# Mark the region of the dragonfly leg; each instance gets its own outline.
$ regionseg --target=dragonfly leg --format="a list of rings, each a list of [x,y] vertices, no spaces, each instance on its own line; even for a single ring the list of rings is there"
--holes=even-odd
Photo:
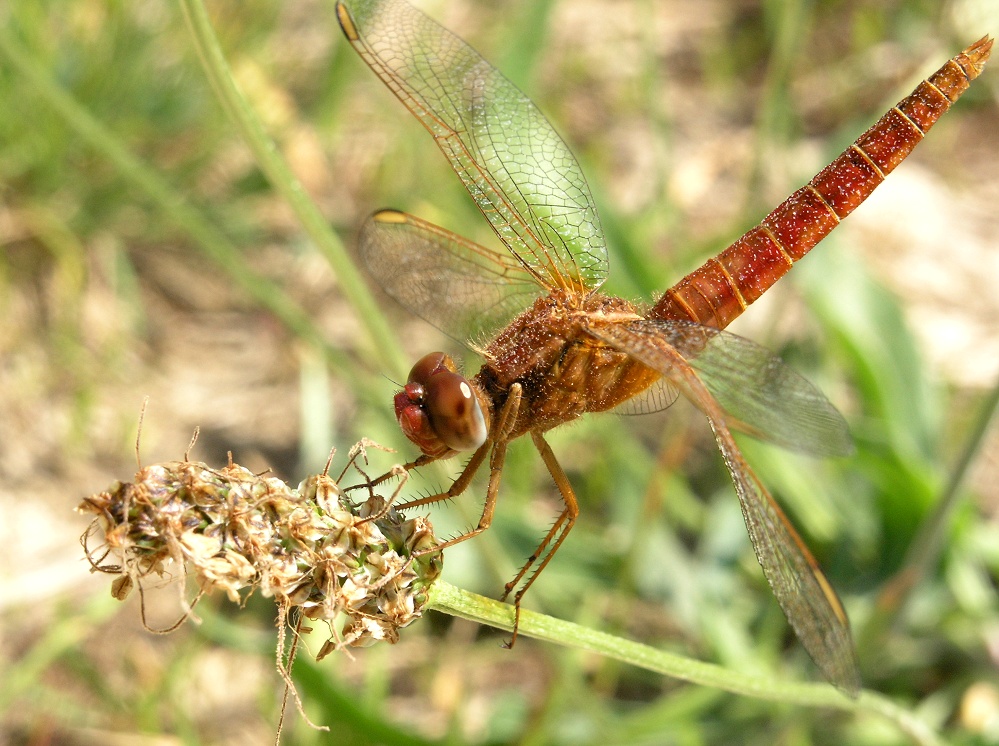
[[[344,494],[362,488],[367,488],[370,497],[374,497],[373,488],[394,477],[405,476],[413,469],[423,466],[438,460],[436,457],[422,455],[418,459],[401,466],[396,466],[373,480],[369,479],[365,473],[361,472],[366,481],[343,489]],[[358,522],[358,525],[379,520],[389,512],[403,485],[401,483],[377,512]]]
[[[565,473],[548,444],[539,432],[532,431],[531,436],[560,493],[565,507],[533,554],[529,557],[515,578],[506,585],[501,601],[505,599],[522,580],[540,557],[541,561],[513,597],[515,617],[512,638],[505,646],[510,649],[516,641],[519,627],[521,599],[553,557],[571,530],[579,513],[578,504],[574,491]]]
[[[474,475],[482,464],[492,445],[492,441],[488,440],[477,449],[461,473],[455,480],[447,491],[439,493],[422,498],[405,502],[399,506],[398,510],[405,510],[446,500],[458,496],[466,489]]]
[[[456,496],[466,489],[472,477],[484,461],[486,453],[491,449],[490,460],[490,476],[483,511],[475,528],[430,548],[413,554],[416,556],[438,552],[443,549],[465,541],[485,531],[491,524],[497,498],[501,475],[510,434],[517,419],[522,393],[521,384],[514,384],[510,389],[508,398],[500,412],[493,433],[477,451],[447,492],[408,502],[400,506],[400,510],[441,501]]]
[[[393,468],[372,480],[362,473],[366,480],[365,482],[353,485],[343,488],[343,492],[348,492],[363,488],[373,488],[394,477],[399,476],[397,468]],[[402,465],[402,469],[407,472],[421,467],[438,460],[438,458],[425,455],[422,455],[415,460]]]
[[[516,382],[510,388],[507,400],[501,410],[492,433],[485,443],[476,450],[462,472],[447,491],[403,503],[397,508],[401,511],[450,499],[464,492],[492,447],[491,472],[495,472],[495,480],[498,488],[499,473],[505,454],[505,446],[516,422],[522,395],[522,386]],[[368,479],[365,483],[345,488],[344,493],[363,487],[367,488],[372,496],[374,487],[399,474],[401,468],[397,467],[372,480]],[[485,511],[475,531],[464,534],[434,548],[433,552],[478,534],[488,526],[488,522],[483,526],[481,521],[486,520]],[[398,494],[398,488],[378,511],[358,523],[378,520],[388,513]],[[407,472],[438,460],[439,456],[424,455],[400,467]],[[496,451],[496,443],[504,443],[499,455]],[[491,521],[491,507],[487,505],[490,509],[488,521]],[[500,467],[494,466],[498,459]]]
[[[448,500],[463,493],[482,464],[494,443],[493,439],[489,438],[473,454],[461,473],[454,481],[447,491],[408,501],[398,506],[398,510],[402,511],[412,508]],[[365,483],[346,488],[343,492],[365,487],[371,492],[372,488],[397,475],[399,469],[393,469],[378,477]],[[407,472],[439,460],[439,457],[424,455],[402,466],[402,470]],[[365,518],[361,523],[380,519],[389,511],[398,493],[398,489],[378,512]],[[515,404],[519,407],[519,395]]]

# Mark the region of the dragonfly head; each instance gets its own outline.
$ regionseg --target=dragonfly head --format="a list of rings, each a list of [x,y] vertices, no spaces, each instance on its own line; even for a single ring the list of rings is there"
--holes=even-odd
[[[456,452],[476,449],[486,441],[489,425],[487,415],[472,384],[459,374],[452,359],[444,352],[435,352],[422,357],[412,368],[405,386],[395,397],[395,411],[403,433],[427,455],[437,457],[452,455]]]

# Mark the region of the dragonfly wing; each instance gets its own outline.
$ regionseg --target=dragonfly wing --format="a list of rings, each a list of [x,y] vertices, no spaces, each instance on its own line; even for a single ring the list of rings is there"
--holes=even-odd
[[[459,342],[484,341],[545,292],[510,254],[496,252],[413,216],[393,210],[382,210],[371,216],[362,229],[359,241],[359,250],[366,267],[388,294],[407,308]]]
[[[791,450],[817,456],[841,456],[850,454],[853,448],[846,422],[838,411],[819,390],[770,351],[752,341],[719,329],[685,321],[646,322],[643,328],[652,329],[686,359],[724,412],[729,427]]]
[[[568,147],[533,102],[466,43],[402,0],[343,0],[337,3],[337,15],[346,36],[365,62],[429,131],[500,238],[546,289],[564,287],[582,292],[600,286],[607,274],[607,249],[593,200],[580,167]]]
[[[616,414],[623,415],[640,415],[649,414],[665,410],[675,402],[679,395],[677,388],[668,378],[662,377],[655,382],[647,389],[616,406],[612,411]]]
[[[778,602],[799,639],[826,678],[851,696],[859,694],[861,682],[847,616],[835,592],[805,545],[781,509],[747,464],[732,436],[720,406],[689,360],[666,340],[659,323],[641,321],[628,325],[600,325],[589,330],[591,334],[666,376],[706,415],[734,484],[755,553]]]

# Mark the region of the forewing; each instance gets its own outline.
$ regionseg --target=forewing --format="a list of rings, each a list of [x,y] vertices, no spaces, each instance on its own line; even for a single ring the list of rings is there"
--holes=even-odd
[[[861,682],[847,617],[838,597],[807,548],[780,508],[749,467],[733,439],[719,404],[687,359],[664,338],[659,323],[641,321],[631,325],[593,326],[590,333],[666,376],[706,415],[735,486],[749,535],[759,562],[779,604],[800,641],[828,680],[851,696],[859,694]]]
[[[655,331],[688,361],[724,413],[727,424],[732,428],[792,450],[818,456],[839,456],[849,454],[853,448],[846,422],[838,411],[818,389],[767,349],[747,339],[715,328],[682,321],[655,322],[646,321],[643,328]]]
[[[481,341],[503,326],[544,292],[531,275],[510,255],[493,251],[413,216],[393,210],[383,210],[371,216],[361,230],[359,250],[366,267],[387,293],[408,309],[460,342]]]
[[[337,3],[338,18],[346,36],[363,59],[431,133],[500,239],[547,288],[566,287],[580,292],[598,287],[607,275],[607,250],[595,206],[581,169],[567,146],[536,106],[524,94],[463,41],[402,0],[351,0]]]

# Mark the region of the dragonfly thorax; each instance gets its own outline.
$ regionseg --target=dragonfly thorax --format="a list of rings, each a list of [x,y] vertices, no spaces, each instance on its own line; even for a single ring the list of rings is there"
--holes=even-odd
[[[583,295],[558,289],[538,300],[508,324],[484,351],[486,363],[471,383],[492,402],[493,412],[499,411],[514,383],[521,384],[523,399],[517,421],[511,431],[511,439],[529,431],[544,432],[588,412],[606,411],[639,394],[660,378],[659,374],[593,336],[590,329],[632,323],[643,318],[629,301],[595,292]]]

